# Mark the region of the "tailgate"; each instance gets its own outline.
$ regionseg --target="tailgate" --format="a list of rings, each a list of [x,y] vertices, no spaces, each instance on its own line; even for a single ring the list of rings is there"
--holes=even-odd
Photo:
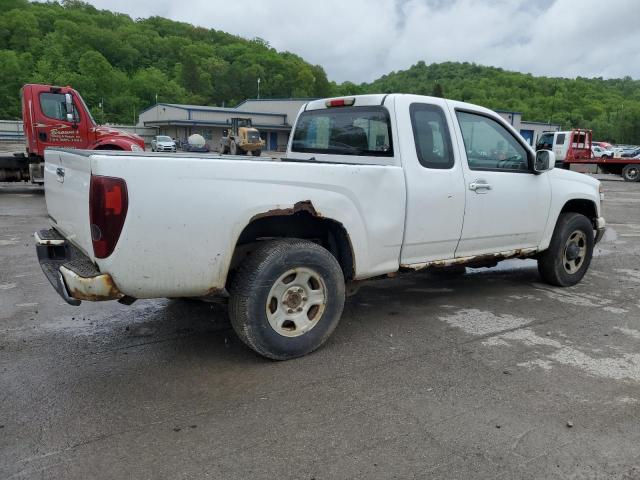
[[[90,229],[89,204],[89,193],[91,174],[91,160],[89,156],[79,151],[58,150],[48,149],[45,153],[45,197],[47,209],[52,221],[52,225],[68,240],[93,259],[93,250]]]

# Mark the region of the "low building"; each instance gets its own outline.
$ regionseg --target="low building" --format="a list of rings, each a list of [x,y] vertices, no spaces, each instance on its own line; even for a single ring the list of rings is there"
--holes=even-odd
[[[560,131],[561,127],[562,126],[554,124],[541,122],[527,121],[522,119],[522,113],[502,110],[496,110],[497,113],[513,126],[530,145],[535,146],[535,145],[539,138],[544,132],[554,131]]]
[[[139,116],[139,125],[158,128],[158,134],[167,135],[184,142],[191,134],[199,134],[203,136],[211,149],[216,151],[224,131],[230,128],[233,117],[250,118],[254,127],[258,129],[266,145],[266,150],[277,151],[285,150],[292,127],[299,110],[309,99],[250,99],[243,102],[234,108],[227,108],[163,103],[159,103],[141,112]]]

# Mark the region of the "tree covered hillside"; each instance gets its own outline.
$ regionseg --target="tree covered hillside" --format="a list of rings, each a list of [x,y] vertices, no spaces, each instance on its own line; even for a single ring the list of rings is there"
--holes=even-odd
[[[261,78],[261,97],[320,97],[330,95],[332,88],[322,67],[310,65],[298,56],[287,52],[278,52],[261,39],[247,40],[219,31],[206,29],[157,17],[135,20],[126,15],[100,10],[78,0],[68,0],[61,3],[31,3],[26,0],[0,0],[0,119],[20,118],[19,88],[25,83],[32,82],[71,85],[81,93],[99,122],[103,112],[97,107],[103,98],[104,121],[132,123],[135,112],[155,103],[156,93],[160,102],[187,103],[210,105],[234,105],[247,98],[255,98],[257,93],[257,78]]]
[[[126,15],[100,10],[78,0],[34,4],[25,0],[0,0],[0,119],[20,118],[19,88],[25,83],[32,82],[72,85],[81,92],[98,121],[133,123],[137,112],[155,103],[156,97],[161,102],[230,106],[257,95],[257,79],[261,78],[261,96],[267,98],[302,97],[320,97],[361,93],[400,92],[443,96],[479,104],[495,109],[521,111],[526,119],[560,124],[564,127],[594,128],[596,138],[621,143],[640,143],[640,81],[629,78],[607,80],[582,78],[572,79],[539,77],[466,63],[417,64],[406,70],[391,73],[372,82],[358,85],[350,82],[339,84],[329,81],[322,67],[311,65],[292,53],[275,51],[262,39],[248,40],[216,30],[200,28],[158,17],[135,20]],[[103,100],[103,109],[97,108]]]
[[[623,143],[640,143],[640,81],[626,77],[622,79],[582,78],[573,79],[540,77],[467,63],[444,63],[427,65],[422,61],[406,70],[390,73],[370,83],[358,85],[346,83],[338,87],[341,94],[396,92],[443,96],[447,98],[465,101],[485,106],[489,108],[523,112],[523,118],[527,120],[557,123],[566,128],[573,127],[593,128],[596,139],[608,140]]]

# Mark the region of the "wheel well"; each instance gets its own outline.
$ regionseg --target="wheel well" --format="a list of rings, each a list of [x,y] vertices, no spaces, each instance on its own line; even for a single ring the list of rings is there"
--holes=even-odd
[[[590,220],[594,222],[597,217],[597,212],[595,204],[589,200],[579,199],[575,199],[567,202],[564,206],[560,213],[570,212],[579,213],[585,216]]]
[[[96,146],[94,150],[113,150],[122,151],[125,150],[121,147],[117,145],[113,144],[103,144],[103,145]]]
[[[260,242],[275,238],[297,238],[310,240],[322,246],[332,253],[341,266],[346,281],[354,278],[355,272],[355,265],[352,247],[349,237],[344,227],[341,223],[314,215],[315,211],[311,213],[305,210],[290,214],[265,216],[253,219],[244,229],[238,239],[231,263],[229,277],[241,261],[255,249],[256,245]]]

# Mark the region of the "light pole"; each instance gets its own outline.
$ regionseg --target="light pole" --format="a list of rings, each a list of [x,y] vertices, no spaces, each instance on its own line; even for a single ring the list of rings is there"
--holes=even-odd
[[[260,85],[261,81],[260,77],[258,77],[257,82],[257,99],[260,99]]]

